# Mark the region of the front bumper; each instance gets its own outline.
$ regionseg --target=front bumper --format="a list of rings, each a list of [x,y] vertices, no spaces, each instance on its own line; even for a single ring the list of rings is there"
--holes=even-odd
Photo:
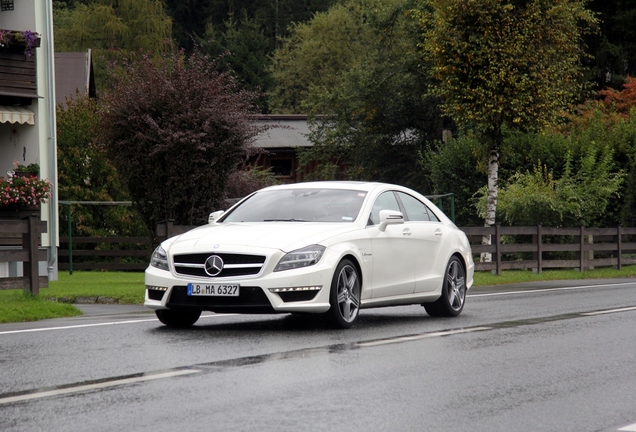
[[[329,294],[334,268],[329,265],[330,260],[324,256],[319,263],[305,268],[274,272],[266,265],[258,275],[229,278],[206,278],[177,275],[172,271],[167,271],[149,266],[145,273],[145,281],[146,289],[144,305],[151,309],[189,308],[217,312],[240,313],[283,313],[296,312],[319,313],[326,312],[330,307]],[[240,295],[236,297],[206,296],[187,296],[187,283],[240,284]]]

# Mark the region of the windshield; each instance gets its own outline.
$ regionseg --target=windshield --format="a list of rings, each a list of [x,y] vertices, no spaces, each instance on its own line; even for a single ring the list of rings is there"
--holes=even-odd
[[[351,190],[300,188],[263,191],[255,194],[249,198],[223,218],[220,222],[275,222],[279,221],[310,222],[316,221],[323,222],[353,222],[357,217],[367,192]]]

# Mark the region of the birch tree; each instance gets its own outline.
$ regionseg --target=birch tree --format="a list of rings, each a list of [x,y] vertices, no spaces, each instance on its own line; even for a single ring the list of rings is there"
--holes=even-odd
[[[596,28],[596,20],[592,12],[586,9],[586,0],[528,0],[524,1],[504,0],[421,0],[422,8],[417,12],[422,30],[421,50],[430,65],[429,70],[436,83],[431,92],[442,99],[441,111],[464,129],[476,132],[481,138],[487,163],[488,193],[485,226],[494,226],[497,203],[499,160],[505,130],[531,130],[552,122],[583,90],[581,59],[584,55],[583,35]],[[489,237],[484,243],[490,244]]]

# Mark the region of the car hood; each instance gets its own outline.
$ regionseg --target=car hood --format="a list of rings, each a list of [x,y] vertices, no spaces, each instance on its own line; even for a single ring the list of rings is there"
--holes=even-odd
[[[170,249],[173,253],[177,251],[182,252],[188,251],[193,252],[207,250],[213,248],[223,250],[248,247],[255,248],[271,248],[289,252],[313,244],[321,244],[328,246],[325,241],[332,237],[359,229],[354,223],[325,223],[303,222],[264,222],[244,223],[224,223],[208,225],[191,230],[171,240]]]

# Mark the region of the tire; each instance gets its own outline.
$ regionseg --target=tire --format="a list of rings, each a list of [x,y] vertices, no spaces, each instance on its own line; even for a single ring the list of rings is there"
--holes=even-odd
[[[169,327],[184,328],[191,327],[199,318],[201,314],[201,310],[179,309],[164,309],[155,311],[156,315],[160,322]]]
[[[439,299],[431,303],[424,303],[423,305],[426,311],[430,316],[439,317],[453,317],[457,316],[462,312],[465,302],[466,291],[465,270],[463,265],[457,257],[453,256],[449,261],[445,272],[441,295]]]
[[[332,280],[330,294],[330,308],[326,315],[329,322],[334,328],[346,329],[351,327],[357,319],[359,313],[361,290],[360,278],[356,267],[349,259],[344,259],[338,264]]]

